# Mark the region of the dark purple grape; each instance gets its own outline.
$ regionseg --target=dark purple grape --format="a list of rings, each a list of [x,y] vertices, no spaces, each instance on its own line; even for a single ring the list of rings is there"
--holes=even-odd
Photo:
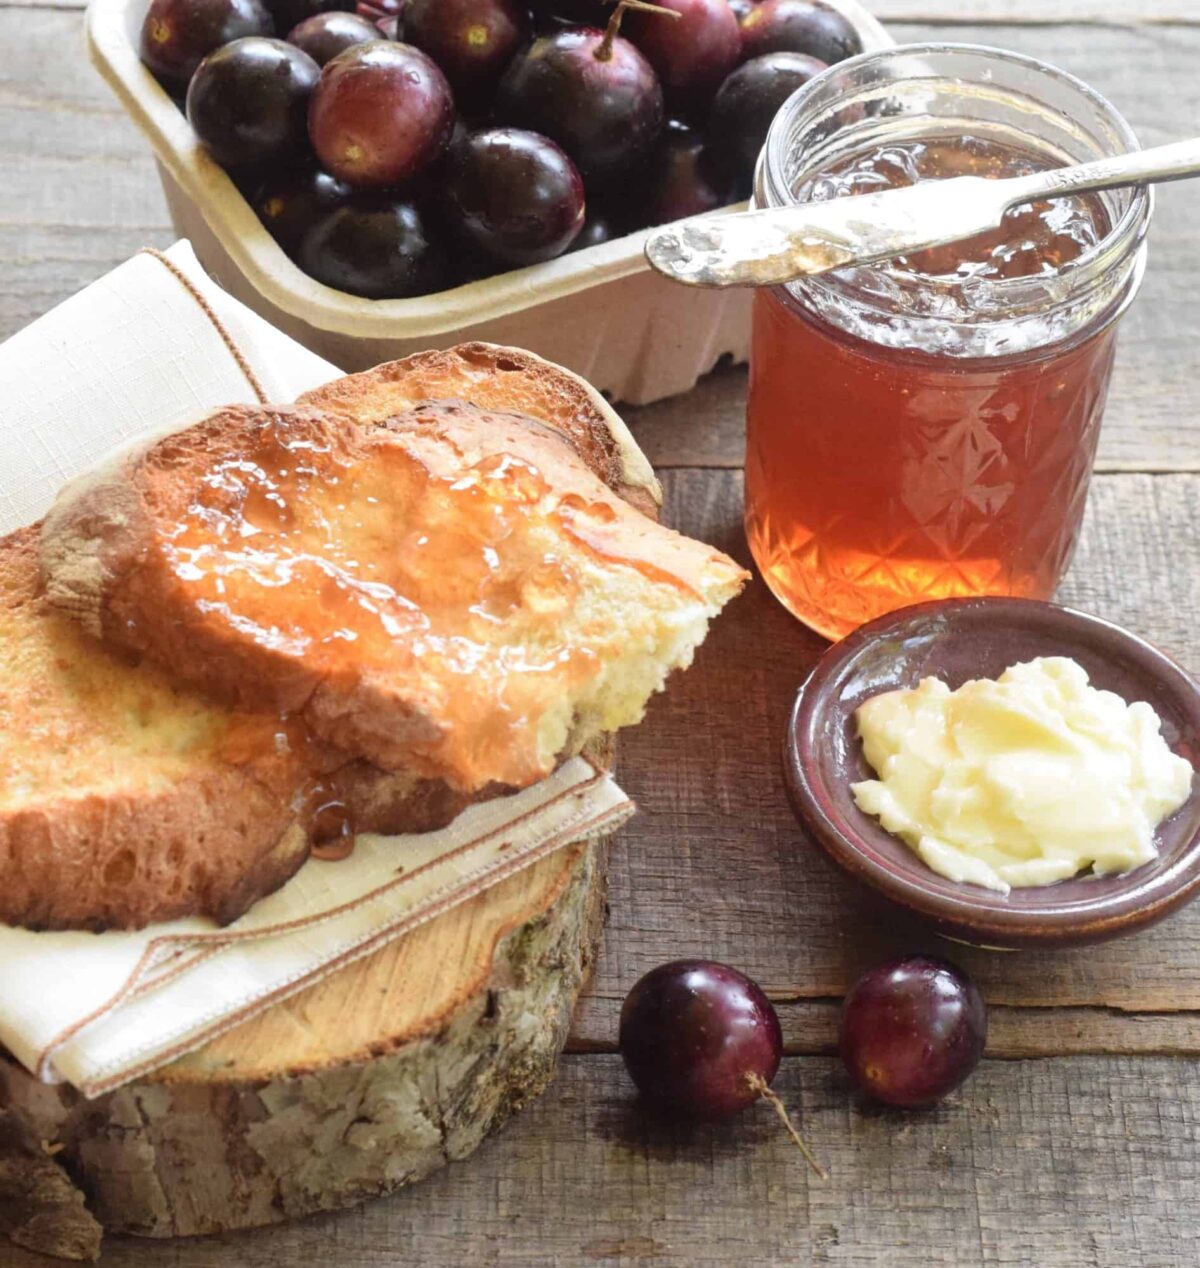
[[[326,172],[311,167],[299,170],[291,170],[272,176],[259,187],[251,201],[261,221],[286,253],[294,256],[308,231],[316,221],[346,201],[351,193],[350,188]]]
[[[768,1085],[777,1073],[782,1053],[782,1037],[777,1014],[759,987],[745,975],[721,963],[693,960],[667,963],[646,974],[631,990],[624,1003],[620,1017],[619,1046],[627,1068],[647,1107],[653,1111],[705,1120],[722,1119],[747,1108],[761,1095],[754,1078]]]
[[[260,0],[152,0],[142,24],[139,47],[141,59],[159,79],[172,89],[184,89],[202,59],[218,48],[237,39],[250,36],[273,36],[275,31],[271,15]]]
[[[705,152],[704,142],[697,132],[674,123],[666,136],[655,170],[654,187],[645,208],[645,224],[655,225],[706,213],[736,201],[729,181],[722,178]]]
[[[577,169],[559,145],[539,134],[515,128],[495,128],[472,134],[452,151],[445,182],[445,195],[454,227],[491,257],[511,265],[526,265],[561,255],[581,231],[585,214],[584,186]]]
[[[653,155],[665,123],[662,90],[651,66],[633,44],[595,29],[569,29],[540,38],[513,59],[500,84],[495,114],[500,121],[546,134],[561,145],[579,169],[589,190],[636,178],[638,168]]]
[[[379,32],[374,23],[354,13],[339,11],[330,11],[307,18],[289,32],[287,40],[307,53],[321,67],[348,48],[379,38]]]
[[[620,225],[618,219],[602,208],[595,208],[589,203],[584,225],[567,251],[573,252],[610,241],[622,236],[625,231]]]
[[[645,11],[630,11],[624,27],[629,38],[642,51],[657,73],[668,105],[683,110],[692,110],[705,103],[742,57],[741,38],[736,19],[724,0],[654,0],[657,4],[674,12],[679,17]]]
[[[278,166],[303,153],[307,146],[306,121],[309,101],[321,72],[309,55],[282,40],[248,37],[227,44],[204,59],[193,76],[187,92],[186,113],[193,130],[221,165],[232,168],[267,162]]]
[[[977,1066],[986,1042],[987,1026],[986,1009],[980,994],[964,972],[948,962],[921,954],[885,962],[862,975],[844,1000],[839,1048],[844,1064],[854,1081],[873,1098],[891,1105],[912,1108],[931,1106],[963,1083]]]
[[[400,298],[431,293],[446,286],[450,276],[448,261],[441,245],[432,238],[416,205],[381,194],[351,194],[350,198],[317,221],[303,237],[296,259],[302,269],[320,282],[340,291],[372,299]]]
[[[447,77],[459,100],[478,102],[491,94],[503,71],[520,44],[525,32],[525,13],[515,0],[408,0],[404,21],[404,38],[434,59]]]
[[[751,12],[756,8],[760,0],[727,0],[728,6],[739,23]]]
[[[331,11],[353,11],[355,7],[355,0],[264,0],[275,21],[277,31],[289,31],[301,22],[316,14]]]
[[[831,64],[862,52],[862,38],[843,14],[818,0],[764,0],[742,19],[740,25],[744,55],[753,58],[775,52],[801,53]]]
[[[380,40],[354,46],[330,61],[321,73],[309,112],[309,131],[314,149],[326,169],[356,188],[382,188],[413,179],[445,151],[452,132],[455,117],[452,94],[444,75],[426,54],[410,46]]]
[[[751,60],[736,69],[722,84],[713,101],[708,123],[708,149],[722,170],[741,181],[751,176],[772,121],[783,103],[800,87],[825,69],[825,64],[809,56],[793,53],[772,53]]]

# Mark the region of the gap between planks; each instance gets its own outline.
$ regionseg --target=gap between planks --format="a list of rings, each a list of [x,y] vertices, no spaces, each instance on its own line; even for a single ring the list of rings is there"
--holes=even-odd
[[[1048,1058],[1088,1055],[1200,1056],[1200,1013],[1192,1011],[1137,1013],[1101,1006],[1069,1007],[1025,1007],[994,1005],[989,1008],[988,1058],[1006,1060]],[[841,999],[832,998],[810,999],[779,999],[768,989],[782,1024],[785,1053],[790,1056],[827,1056],[836,1051]],[[566,1051],[584,1056],[615,1052],[621,999],[610,995],[586,995],[580,1000],[567,1042]]]

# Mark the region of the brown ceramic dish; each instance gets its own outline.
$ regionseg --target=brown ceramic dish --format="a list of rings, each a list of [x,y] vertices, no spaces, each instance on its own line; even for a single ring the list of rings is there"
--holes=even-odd
[[[863,757],[852,715],[864,698],[936,675],[955,689],[970,678],[996,677],[1009,665],[1039,656],[1066,654],[1082,664],[1096,687],[1150,703],[1162,719],[1164,737],[1172,749],[1200,767],[1200,686],[1163,653],[1128,632],[1092,616],[1033,600],[985,598],[921,604],[876,620],[830,648],[798,693],[785,741],[784,762],[790,798],[797,815],[823,850],[851,876],[932,923],[946,936],[997,948],[1079,944],[1128,934],[1152,924],[1195,897],[1200,886],[1200,777],[1187,803],[1157,830],[1158,859],[1121,876],[1083,875],[1048,886],[1016,889],[1006,896],[976,886],[953,882],[932,871],[909,847],[856,807],[849,784],[873,776]]]

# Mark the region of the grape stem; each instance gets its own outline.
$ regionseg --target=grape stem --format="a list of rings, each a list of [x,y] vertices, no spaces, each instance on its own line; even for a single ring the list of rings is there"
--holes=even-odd
[[[609,19],[602,41],[593,54],[597,60],[606,61],[611,60],[613,43],[618,34],[624,13],[628,9],[654,13],[678,20],[680,14],[668,8],[642,0],[620,0]]]
[[[828,1174],[818,1162],[807,1144],[799,1133],[782,1101],[758,1073],[747,1073],[746,1080],[751,1089],[768,1102],[777,1114],[793,1141],[800,1150],[813,1170],[822,1181],[828,1181]]]

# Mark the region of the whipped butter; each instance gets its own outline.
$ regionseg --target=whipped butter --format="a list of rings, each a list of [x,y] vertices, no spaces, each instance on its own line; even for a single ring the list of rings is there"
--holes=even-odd
[[[932,869],[945,877],[1002,891],[1063,880],[1089,868],[1096,874],[1121,873],[1155,858],[1154,829],[1190,796],[1193,768],[1187,760],[1171,752],[1161,734],[1160,719],[1151,706],[1091,687],[1085,670],[1071,658],[1053,657],[1011,666],[996,680],[972,680],[954,691],[937,678],[867,699],[855,713],[866,758],[878,777],[851,785],[856,804],[909,844]]]

